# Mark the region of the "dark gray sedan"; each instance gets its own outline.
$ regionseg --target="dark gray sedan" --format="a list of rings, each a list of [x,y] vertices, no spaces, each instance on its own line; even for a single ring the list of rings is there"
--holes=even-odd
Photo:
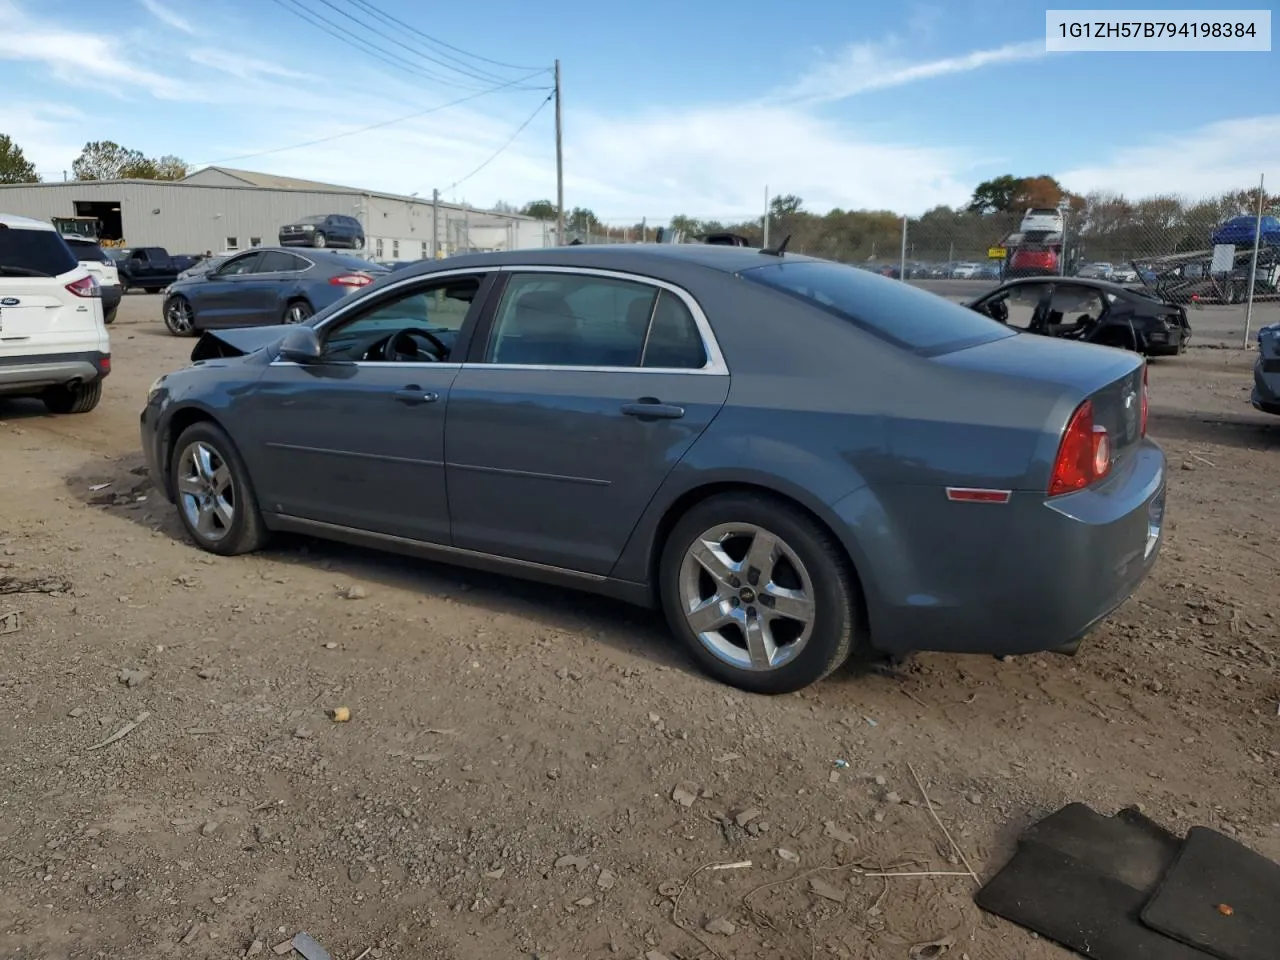
[[[386,268],[350,254],[333,251],[300,251],[264,247],[229,256],[206,271],[181,277],[167,288],[162,309],[166,328],[176,336],[188,336],[206,329],[301,322],[389,272]]]
[[[649,244],[480,254],[427,263],[391,274],[296,326],[210,332],[193,350],[195,365],[160,378],[149,391],[140,428],[151,471],[197,545],[225,556],[256,550],[272,531],[293,531],[577,587],[660,607],[695,659],[715,677],[750,691],[794,691],[829,674],[853,652],[899,655],[915,650],[1008,653],[1074,649],[1083,635],[1134,591],[1156,560],[1164,523],[1165,457],[1146,435],[1146,367],[1137,354],[1021,333],[935,295],[854,268],[815,259],[726,246]]]

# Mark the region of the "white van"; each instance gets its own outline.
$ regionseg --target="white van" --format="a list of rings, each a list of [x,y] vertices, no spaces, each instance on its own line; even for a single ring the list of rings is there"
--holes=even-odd
[[[0,396],[38,396],[52,413],[84,413],[95,408],[101,398],[102,380],[111,370],[109,337],[104,321],[100,286],[50,223],[0,213]]]

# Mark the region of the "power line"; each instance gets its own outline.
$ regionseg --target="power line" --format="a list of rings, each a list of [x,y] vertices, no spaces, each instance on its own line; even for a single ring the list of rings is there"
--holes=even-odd
[[[474,84],[459,82],[416,65],[407,63],[400,59],[394,59],[366,40],[352,36],[339,25],[307,8],[297,0],[273,0],[277,5],[344,44],[405,73],[458,89],[469,90],[477,89]]]
[[[319,0],[320,3],[334,11],[340,16],[365,29],[369,32],[407,51],[412,55],[424,59],[445,69],[457,72],[485,84],[500,82],[504,78],[491,74],[481,74],[467,68],[454,66],[429,54],[421,52],[392,34],[387,33],[367,23],[367,18],[363,19],[348,12],[330,0]]]
[[[506,142],[492,155],[479,166],[463,177],[446,188],[446,191],[451,190],[480,172],[509,147],[519,135],[536,117],[546,105],[554,96],[554,90],[548,97],[544,99],[527,119],[520,125]]]
[[[328,136],[269,150],[195,164],[196,167],[212,166],[270,155],[316,145],[400,123],[459,105],[528,80],[537,74],[530,75],[449,102],[409,114]]]
[[[528,71],[535,67],[514,65],[475,54],[433,37],[419,30],[411,25],[380,10],[366,0],[351,0],[356,4],[371,13],[382,18],[385,22],[389,22],[409,31],[430,42],[476,60],[482,61],[496,66],[514,70]]]

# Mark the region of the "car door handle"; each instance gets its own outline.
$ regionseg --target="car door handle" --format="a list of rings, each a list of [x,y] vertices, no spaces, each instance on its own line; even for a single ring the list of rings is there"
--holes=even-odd
[[[410,385],[394,392],[395,400],[411,405],[436,402],[440,396],[435,391],[425,391],[421,388],[414,385]]]
[[[683,407],[663,403],[656,398],[644,397],[633,403],[627,403],[622,406],[621,411],[624,415],[636,417],[642,419],[676,419],[681,418],[686,414]]]

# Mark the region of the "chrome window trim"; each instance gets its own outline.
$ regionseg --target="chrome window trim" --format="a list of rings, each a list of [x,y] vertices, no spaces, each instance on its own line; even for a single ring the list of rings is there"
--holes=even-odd
[[[604,268],[551,265],[504,265],[496,269],[504,273],[541,273],[591,276],[632,282],[665,290],[678,297],[690,312],[702,341],[707,360],[701,368],[668,368],[633,366],[588,366],[545,364],[516,364],[477,362],[463,363],[465,370],[540,370],[562,372],[674,374],[728,376],[729,370],[706,315],[694,297],[681,287],[666,281],[629,272]],[[497,312],[490,333],[496,328]]]

